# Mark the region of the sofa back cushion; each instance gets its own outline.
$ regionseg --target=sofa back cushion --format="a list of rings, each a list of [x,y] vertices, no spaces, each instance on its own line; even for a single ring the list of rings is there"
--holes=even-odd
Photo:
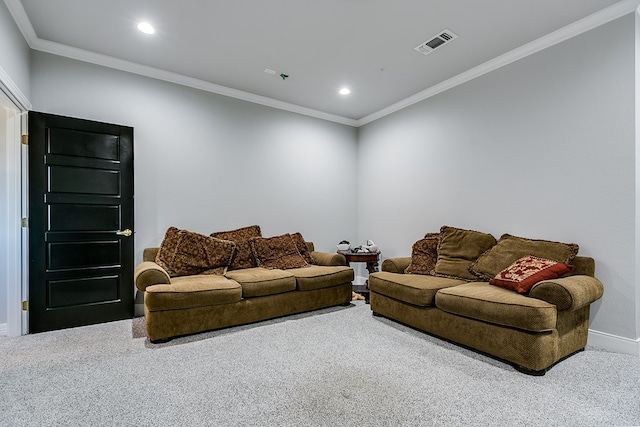
[[[231,241],[236,244],[236,250],[228,270],[257,267],[257,263],[254,257],[249,241],[252,238],[262,236],[260,226],[258,225],[252,225],[233,230],[217,232],[211,234],[212,237]]]
[[[480,278],[490,280],[517,260],[530,255],[536,257],[550,260],[565,264],[571,264],[578,252],[579,246],[573,243],[565,243],[543,240],[538,240],[530,239],[504,234],[500,238],[496,245],[479,257],[470,267],[471,271]]]
[[[305,244],[308,252],[310,253],[315,251],[315,247],[314,243],[309,241],[305,241]]]
[[[464,280],[474,280],[478,278],[469,271],[469,267],[477,260],[477,258],[496,244],[496,239],[490,234],[469,230],[446,226],[442,226],[440,233],[440,241],[438,247],[438,256],[435,268],[435,272],[437,276],[463,279]]]
[[[204,274],[224,274],[232,258],[235,248],[235,243],[184,230],[173,227],[169,227],[157,253],[155,262],[167,271],[170,277]]]
[[[145,261],[155,262],[159,248],[160,247],[153,247],[149,248],[145,248],[143,251],[143,261],[147,262]]]
[[[592,257],[576,256],[572,262],[573,268],[570,273],[567,274],[567,276],[578,275],[585,275],[593,277],[595,274],[595,261]]]

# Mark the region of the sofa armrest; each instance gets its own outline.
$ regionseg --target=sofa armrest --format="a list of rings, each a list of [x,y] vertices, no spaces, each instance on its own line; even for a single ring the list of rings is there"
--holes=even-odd
[[[572,311],[588,305],[596,301],[602,297],[604,290],[602,283],[597,279],[593,277],[585,275],[576,275],[550,280],[542,281],[534,285],[531,290],[528,296],[543,300],[556,306],[559,311]]]
[[[171,283],[169,274],[160,266],[154,262],[148,261],[144,261],[137,265],[134,272],[134,281],[137,289],[144,292],[148,286],[159,284],[169,284]]]
[[[347,266],[346,258],[341,254],[335,253],[331,253],[316,251],[309,252],[313,259],[318,265],[323,266]]]
[[[397,257],[393,258],[389,258],[383,261],[381,270],[383,271],[395,273],[399,273],[403,274],[405,270],[409,265],[411,261],[411,257]]]

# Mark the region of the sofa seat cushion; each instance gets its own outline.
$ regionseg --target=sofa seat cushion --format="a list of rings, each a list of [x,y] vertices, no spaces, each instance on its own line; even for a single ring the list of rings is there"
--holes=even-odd
[[[331,287],[351,282],[354,278],[354,272],[352,268],[343,266],[320,266],[314,265],[309,267],[286,270],[295,276],[297,284],[297,289],[301,291],[307,291]]]
[[[514,291],[493,286],[486,282],[473,282],[450,288],[440,290],[435,297],[436,307],[446,312],[500,325],[507,326],[529,331],[540,332],[556,329],[557,317],[557,311],[556,306],[541,300],[521,295]]]
[[[147,287],[145,293],[145,304],[150,311],[175,310],[210,306],[233,303],[240,301],[242,297],[242,290],[239,284],[222,276],[214,275],[195,275],[172,278],[170,284],[160,284]]]
[[[241,285],[243,298],[257,297],[278,294],[296,290],[296,280],[293,274],[287,271],[276,269],[270,269],[259,267],[243,269],[228,271],[225,276],[230,279],[237,281]]]
[[[419,306],[433,306],[436,293],[441,289],[451,287],[455,287],[467,282],[457,279],[414,274],[406,274],[386,272],[383,271],[370,274],[369,279],[369,287],[371,291],[408,303]]]

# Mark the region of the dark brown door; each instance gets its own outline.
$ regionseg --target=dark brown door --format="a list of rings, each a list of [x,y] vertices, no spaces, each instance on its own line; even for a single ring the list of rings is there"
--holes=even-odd
[[[134,240],[132,234],[134,227],[133,196],[133,128],[110,124],[34,112],[29,112],[29,329],[32,333],[117,320],[133,317],[133,266]]]

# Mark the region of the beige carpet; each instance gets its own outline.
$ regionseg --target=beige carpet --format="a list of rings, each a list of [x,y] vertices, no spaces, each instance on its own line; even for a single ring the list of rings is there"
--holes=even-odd
[[[640,425],[640,358],[590,348],[556,365],[543,377],[527,377],[503,363],[447,343],[385,319],[374,318],[365,302],[357,301],[351,305],[249,325],[180,338],[161,345],[150,344],[144,335],[143,318],[0,340],[0,426],[390,426],[577,426]]]

